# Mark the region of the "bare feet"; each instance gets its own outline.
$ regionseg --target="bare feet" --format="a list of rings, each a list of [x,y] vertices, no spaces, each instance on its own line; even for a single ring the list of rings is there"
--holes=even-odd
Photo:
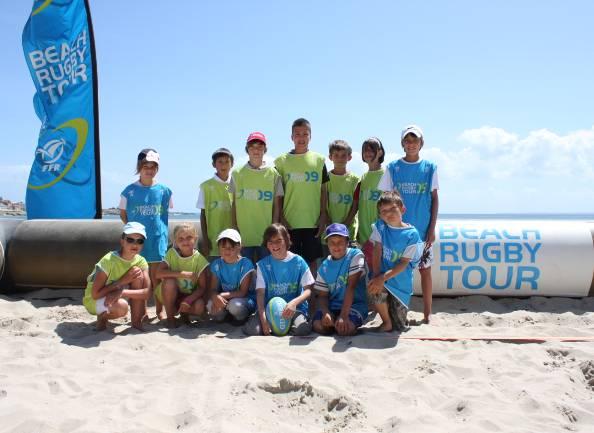
[[[167,318],[167,317],[165,312],[164,312],[162,308],[159,312],[159,310],[157,310],[156,315],[159,321],[164,320]]]
[[[386,332],[390,332],[393,330],[392,323],[390,322],[385,322],[381,325],[380,329],[381,331]]]
[[[139,331],[144,332],[144,329],[142,325],[142,321],[138,322],[132,322],[132,327],[138,330]]]
[[[424,324],[428,324],[430,323],[430,319],[429,316],[425,316],[422,323]]]
[[[102,331],[106,329],[108,321],[107,317],[107,313],[102,313],[97,317],[96,330],[98,331]]]

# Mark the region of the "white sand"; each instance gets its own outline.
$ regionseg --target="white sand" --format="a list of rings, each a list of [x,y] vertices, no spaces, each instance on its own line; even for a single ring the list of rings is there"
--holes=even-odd
[[[80,291],[40,291],[28,294],[24,300],[0,295],[0,432],[171,432],[175,431],[202,432],[516,432],[594,432],[594,299],[493,299],[481,296],[434,300],[435,316],[431,326],[417,326],[401,336],[367,331],[353,338],[313,337],[309,338],[243,337],[240,330],[227,325],[201,324],[169,331],[154,322],[147,326],[149,333],[136,333],[123,321],[111,326],[107,332],[95,332],[93,319],[80,304]],[[422,336],[449,337],[581,337],[589,342],[514,343],[498,341],[425,341],[413,339]],[[412,308],[419,312],[420,302],[415,298]]]

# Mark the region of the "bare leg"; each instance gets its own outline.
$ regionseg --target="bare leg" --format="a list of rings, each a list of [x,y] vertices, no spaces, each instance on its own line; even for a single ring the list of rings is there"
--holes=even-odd
[[[432,312],[432,282],[431,267],[423,269],[420,269],[421,283],[423,299],[424,315],[424,322],[428,324],[430,320],[430,316]]]
[[[174,328],[178,326],[175,316],[177,315],[176,303],[178,295],[178,290],[177,281],[172,278],[167,278],[162,281],[162,293],[163,303],[165,308],[167,321],[167,326],[170,328]]]
[[[133,327],[142,331],[144,330],[142,325],[143,319],[147,314],[147,303],[146,299],[129,299],[131,314],[131,323]],[[144,283],[143,279],[137,279],[131,284],[130,289],[133,290],[142,290]]]
[[[388,307],[387,303],[383,302],[385,303],[375,304],[375,308],[378,313],[382,319],[383,323],[380,329],[386,332],[391,332],[393,328],[392,322],[389,314]]]
[[[159,263],[149,263],[149,274],[151,282],[151,286],[154,290],[161,281],[156,278],[156,273]],[[159,320],[163,320],[166,318],[165,313],[163,310],[163,305],[156,297],[154,298],[156,310],[156,315]]]
[[[128,314],[129,306],[126,300],[121,297],[117,302],[112,305],[109,312],[105,312],[99,315],[97,319],[96,329],[100,331],[105,330],[107,327],[108,320],[111,320],[124,317]]]

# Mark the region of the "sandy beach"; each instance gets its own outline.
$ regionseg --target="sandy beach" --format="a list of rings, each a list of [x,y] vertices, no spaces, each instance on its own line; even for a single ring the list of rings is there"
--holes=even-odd
[[[471,432],[592,432],[594,423],[594,298],[573,299],[561,298],[492,299],[484,296],[435,299],[433,324],[416,326],[402,335],[373,332],[376,321],[372,320],[360,335],[346,339],[314,335],[308,338],[244,337],[239,328],[202,322],[170,331],[153,319],[143,334],[131,329],[126,321],[114,322],[106,332],[96,332],[93,318],[81,307],[79,290],[42,290],[18,296],[0,295],[0,432],[173,432]],[[413,311],[420,311],[420,300],[413,299]],[[448,341],[423,339],[447,337]],[[418,312],[408,317],[422,318]]]

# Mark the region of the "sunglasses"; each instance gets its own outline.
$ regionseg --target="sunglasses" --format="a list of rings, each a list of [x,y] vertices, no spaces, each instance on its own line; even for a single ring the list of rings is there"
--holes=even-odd
[[[126,242],[130,244],[134,244],[143,245],[145,241],[145,239],[143,238],[138,238],[138,239],[126,236],[125,238]]]

